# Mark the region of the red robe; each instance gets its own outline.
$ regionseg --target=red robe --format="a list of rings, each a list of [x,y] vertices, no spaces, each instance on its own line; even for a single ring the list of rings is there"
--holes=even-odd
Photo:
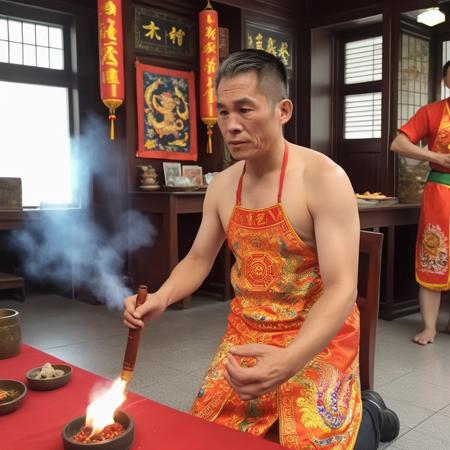
[[[423,194],[416,246],[416,259],[415,263],[416,279],[419,284],[431,290],[441,291],[450,290],[449,251],[450,225],[450,169],[430,163],[431,170],[438,172],[439,181],[435,179],[427,181]],[[450,118],[449,99],[430,104],[421,108],[417,112],[400,130],[415,144],[424,137],[428,137],[428,146],[431,151],[441,153],[450,153]]]

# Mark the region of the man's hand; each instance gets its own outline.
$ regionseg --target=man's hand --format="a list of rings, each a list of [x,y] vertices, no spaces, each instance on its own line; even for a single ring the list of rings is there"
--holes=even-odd
[[[238,394],[242,400],[250,400],[267,393],[275,389],[284,382],[294,375],[299,368],[288,349],[276,347],[271,345],[257,344],[248,344],[246,345],[232,347],[229,352],[227,360],[225,364],[225,378],[230,385]],[[256,360],[256,363],[251,363],[245,368],[247,359]],[[245,358],[243,362],[244,368],[239,362],[241,358]]]
[[[447,168],[450,168],[450,154],[436,153],[436,162],[440,165]]]
[[[124,300],[124,323],[128,328],[136,329],[144,327],[145,323],[155,319],[164,312],[167,307],[167,303],[162,300],[157,294],[148,294],[145,302],[136,309],[136,300],[137,296],[135,295],[128,297]]]

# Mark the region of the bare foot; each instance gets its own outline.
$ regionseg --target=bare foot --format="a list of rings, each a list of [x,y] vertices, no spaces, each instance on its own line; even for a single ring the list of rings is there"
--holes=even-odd
[[[435,334],[436,336],[436,331],[434,330],[424,329],[423,331],[415,336],[414,335],[413,342],[414,342],[420,345],[426,345],[434,342]]]

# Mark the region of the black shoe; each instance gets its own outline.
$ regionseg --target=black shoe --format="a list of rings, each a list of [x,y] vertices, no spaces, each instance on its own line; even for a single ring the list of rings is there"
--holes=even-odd
[[[367,401],[377,406],[380,412],[381,418],[380,441],[383,442],[388,442],[393,440],[399,435],[400,427],[400,422],[398,417],[396,413],[392,410],[388,408],[385,403],[380,394],[374,391],[370,390],[362,391],[362,400]]]
[[[398,437],[400,429],[400,423],[398,415],[392,410],[388,408],[381,411],[382,422],[380,434],[380,442],[389,442],[393,440]]]
[[[378,406],[382,410],[388,409],[384,401],[379,393],[375,391],[371,390],[364,390],[366,391],[362,391],[362,400],[370,400]]]

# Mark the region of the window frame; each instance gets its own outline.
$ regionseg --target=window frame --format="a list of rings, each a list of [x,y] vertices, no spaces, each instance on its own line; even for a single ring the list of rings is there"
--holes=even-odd
[[[446,32],[438,35],[436,46],[437,46],[437,50],[436,65],[431,68],[435,68],[435,72],[431,72],[431,77],[434,84],[434,90],[430,89],[430,93],[432,93],[437,100],[442,99],[442,70],[443,66],[446,62],[443,57],[443,50],[444,42],[450,42],[450,32]]]
[[[0,17],[37,24],[61,27],[63,36],[64,67],[62,70],[19,64],[0,62],[0,81],[18,83],[41,85],[66,88],[68,97],[69,135],[72,143],[76,141],[79,131],[78,94],[78,83],[76,57],[76,18],[73,14],[54,11],[34,5],[22,5],[14,4],[0,0]],[[79,193],[75,189],[71,204],[67,204],[67,208],[80,207]],[[29,114],[39,114],[39,105],[34,105]],[[73,158],[77,148],[72,144],[70,151]]]
[[[379,36],[383,36],[381,24],[374,24],[363,29],[359,29],[347,31],[336,34],[336,56],[337,54],[335,84],[336,82],[336,95],[335,99],[336,105],[335,129],[337,145],[347,145],[354,143],[359,146],[360,144],[370,142],[381,142],[382,136],[375,138],[365,138],[345,139],[345,96],[350,95],[376,93],[378,92],[382,94],[382,79],[380,80],[359,83],[345,84],[345,43]],[[381,100],[383,104],[383,98]]]

